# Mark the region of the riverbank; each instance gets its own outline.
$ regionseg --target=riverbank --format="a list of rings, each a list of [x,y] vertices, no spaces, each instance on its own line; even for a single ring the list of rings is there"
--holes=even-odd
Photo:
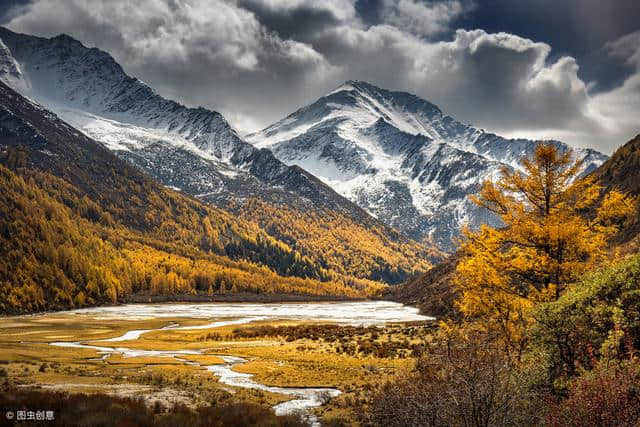
[[[304,294],[276,294],[264,293],[260,294],[248,293],[216,293],[209,295],[205,293],[174,295],[152,295],[148,293],[138,293],[126,297],[119,305],[131,303],[170,303],[187,302],[192,303],[223,302],[238,303],[242,302],[265,303],[296,302],[324,302],[347,301],[357,302],[362,301],[366,301],[366,299],[358,299],[339,296],[323,296]]]
[[[129,304],[147,304],[151,303],[158,304],[183,303],[278,303],[297,302],[302,303],[325,302],[351,302],[380,301],[383,299],[375,299],[351,298],[342,296],[299,294],[278,294],[264,293],[260,294],[250,293],[215,293],[210,295],[206,293],[167,295],[156,295],[144,292],[130,295],[114,304],[104,304],[71,308],[67,307],[61,307],[55,310],[40,311],[24,313],[25,312],[4,312],[0,313],[0,318],[7,317],[27,315],[40,315],[54,313],[60,313],[76,309],[86,309],[102,307],[117,307]]]
[[[138,395],[153,406],[156,401],[167,407],[177,404],[186,404],[193,408],[220,401],[244,402],[278,408],[288,407],[276,406],[292,401],[292,396],[278,391],[294,388],[315,388],[337,390],[328,394],[330,401],[311,413],[324,419],[354,417],[352,403],[363,398],[371,388],[413,365],[414,354],[426,336],[425,318],[418,316],[415,309],[388,302],[364,302],[286,303],[196,303],[135,304],[77,310],[71,312],[0,319],[0,363],[7,374],[7,384],[14,387],[62,390],[77,393],[105,393],[117,396]],[[239,386],[230,382],[248,379],[261,386],[257,388]],[[314,405],[326,403],[321,389],[314,399]],[[394,323],[398,320],[419,321],[404,326]],[[230,381],[220,381],[224,376],[221,369]]]

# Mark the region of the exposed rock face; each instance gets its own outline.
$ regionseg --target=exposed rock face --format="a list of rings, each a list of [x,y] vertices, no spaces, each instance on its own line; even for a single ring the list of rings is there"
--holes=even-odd
[[[536,141],[506,139],[462,123],[447,115],[434,104],[409,93],[388,91],[364,82],[348,81],[336,90],[261,131],[246,138],[258,147],[270,148],[279,159],[288,164],[300,166],[318,177],[338,192],[384,222],[408,233],[415,238],[431,237],[443,247],[450,250],[462,224],[468,223],[474,227],[486,222],[496,224],[496,219],[470,202],[468,196],[477,192],[484,179],[497,176],[503,166],[517,168],[522,157],[533,153]],[[585,159],[584,173],[588,173],[606,160],[606,156],[593,150],[577,149],[576,156]],[[553,140],[564,151],[568,145]]]

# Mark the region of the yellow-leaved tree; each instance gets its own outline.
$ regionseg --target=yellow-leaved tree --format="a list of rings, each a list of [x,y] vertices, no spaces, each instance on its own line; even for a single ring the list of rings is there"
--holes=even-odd
[[[476,326],[498,335],[504,340],[507,351],[520,353],[526,343],[526,330],[531,321],[528,310],[537,303],[557,299],[564,289],[585,272],[605,259],[608,241],[618,230],[620,222],[633,211],[633,199],[613,189],[603,197],[602,188],[592,177],[578,178],[584,163],[574,160],[571,151],[560,152],[554,144],[541,143],[536,148],[534,155],[521,161],[521,170],[502,169],[498,182],[486,181],[474,202],[498,215],[504,226],[496,228],[485,225],[478,231],[464,230],[464,238],[461,247],[463,257],[457,268],[455,282],[461,293],[457,308],[467,317],[475,320]]]

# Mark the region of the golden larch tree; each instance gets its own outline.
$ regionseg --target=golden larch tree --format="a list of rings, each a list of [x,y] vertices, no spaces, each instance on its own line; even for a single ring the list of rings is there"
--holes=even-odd
[[[530,324],[529,309],[538,302],[557,299],[564,289],[585,272],[604,260],[607,254],[608,241],[618,230],[620,222],[633,211],[633,199],[613,189],[603,196],[603,188],[590,176],[579,178],[584,162],[574,159],[571,151],[561,152],[554,144],[540,143],[532,157],[521,160],[521,171],[504,167],[498,182],[486,181],[477,197],[472,197],[475,203],[498,215],[504,225],[497,228],[484,225],[477,232],[465,228],[461,250],[464,255],[456,270],[456,285],[461,292],[459,308],[464,315],[475,320],[482,328],[498,333],[504,338],[507,349],[520,351],[526,341],[526,328]]]

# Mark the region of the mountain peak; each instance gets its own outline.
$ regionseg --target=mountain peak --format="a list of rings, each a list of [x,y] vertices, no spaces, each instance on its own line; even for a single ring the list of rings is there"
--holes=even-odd
[[[365,81],[361,80],[347,80],[341,85],[330,93],[340,92],[344,91],[351,92],[349,91],[364,92],[370,92],[375,93],[388,92],[388,91],[380,87]]]
[[[442,116],[443,113],[439,107],[429,101],[414,94],[404,91],[395,91],[382,88],[366,81],[358,80],[348,80],[336,89],[325,96],[328,97],[337,93],[350,92],[356,93],[368,102],[376,101],[388,105],[393,105],[410,113],[423,112],[428,112],[432,116]]]
[[[379,90],[382,89],[368,82],[361,80],[347,80],[343,85],[343,86],[347,87],[360,88],[358,89],[365,88],[370,88]]]
[[[78,40],[65,33],[62,33],[58,35],[51,38],[52,41],[58,41],[67,44],[79,46],[84,47],[84,45]]]
[[[497,175],[503,166],[517,168],[522,157],[532,154],[538,142],[527,140],[509,140],[458,121],[442,112],[436,105],[412,93],[383,89],[365,81],[348,80],[338,88],[262,131],[247,137],[256,146],[270,148],[278,158],[287,164],[300,166],[317,176],[341,194],[387,224],[402,230],[417,239],[432,238],[444,249],[450,249],[463,223],[476,227],[483,223],[497,223],[495,218],[471,203],[467,196],[477,192],[484,179]],[[587,172],[603,162],[606,157],[596,152],[576,149],[576,156],[584,159]],[[557,143],[564,149],[568,148],[565,144]]]
[[[375,93],[390,92],[382,88],[366,81],[360,80],[355,80],[349,79],[324,96],[328,96],[335,93],[346,92],[371,93]]]

